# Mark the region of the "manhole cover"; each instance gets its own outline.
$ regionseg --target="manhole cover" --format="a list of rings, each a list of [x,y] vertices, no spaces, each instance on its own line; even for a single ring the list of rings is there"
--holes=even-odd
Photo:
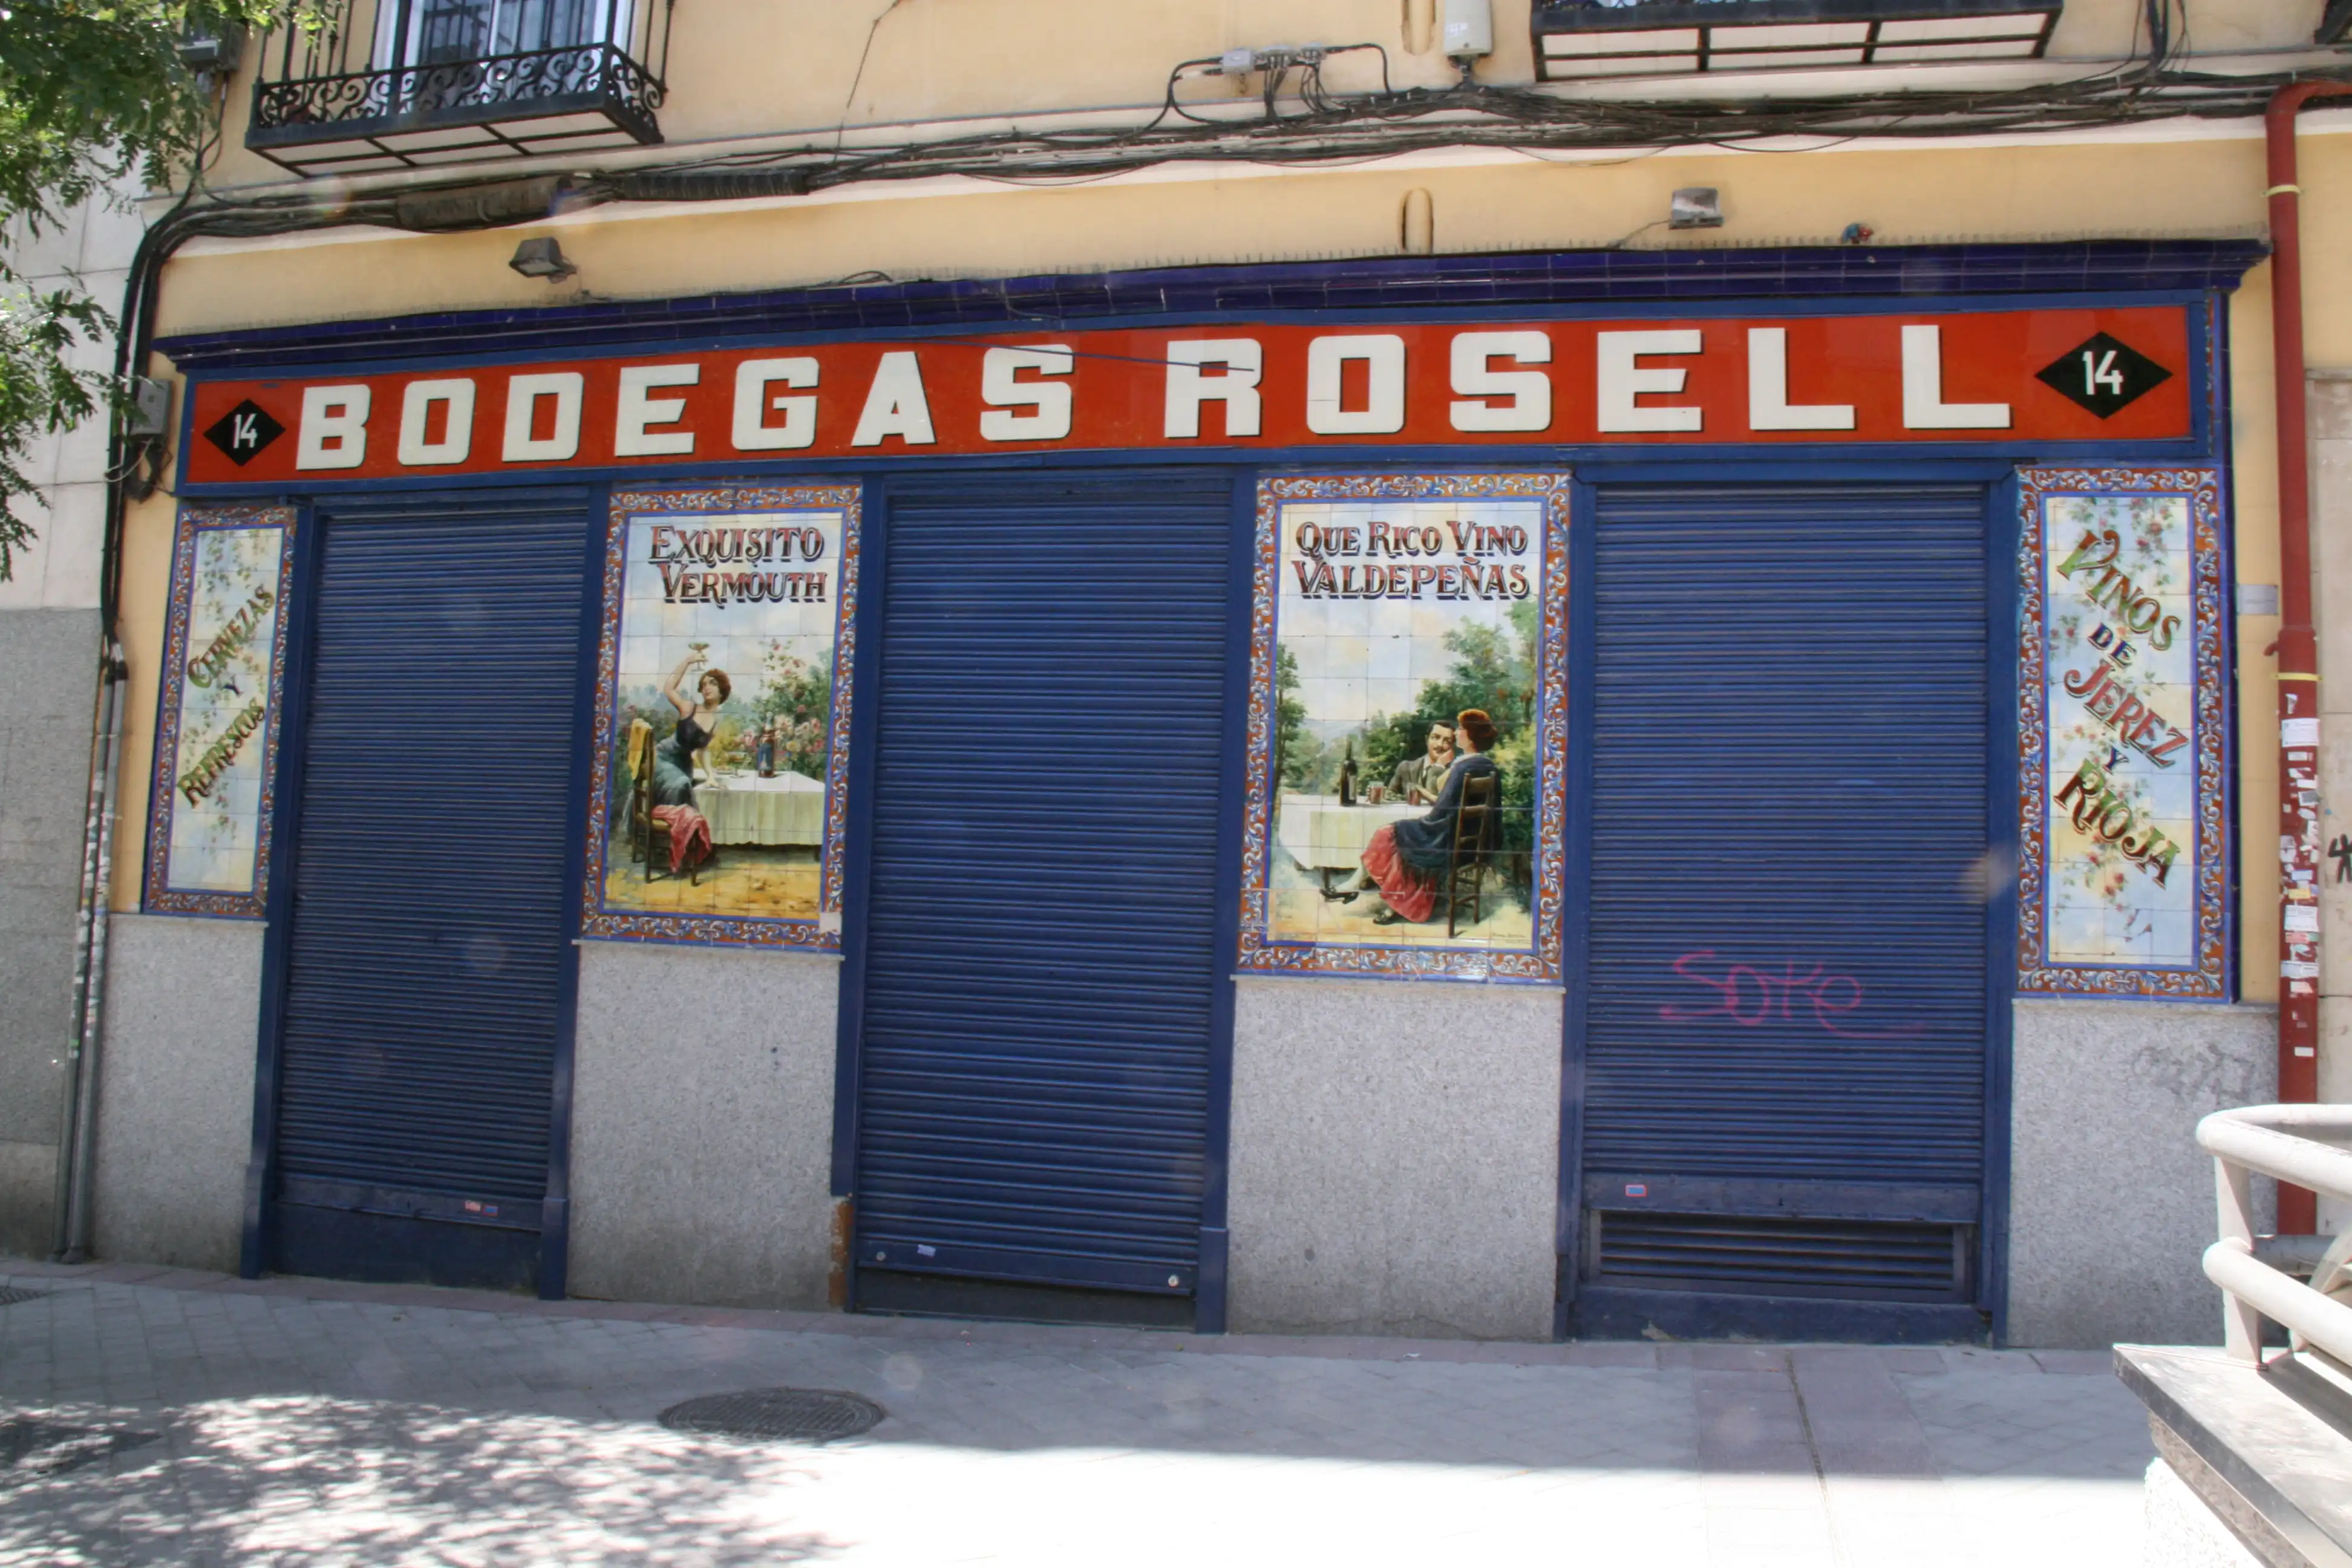
[[[865,1433],[883,1419],[887,1413],[880,1405],[858,1394],[841,1391],[775,1388],[703,1396],[685,1401],[660,1413],[660,1424],[676,1430],[761,1439],[824,1443]]]
[[[15,1287],[0,1287],[0,1308],[38,1299],[44,1292]]]

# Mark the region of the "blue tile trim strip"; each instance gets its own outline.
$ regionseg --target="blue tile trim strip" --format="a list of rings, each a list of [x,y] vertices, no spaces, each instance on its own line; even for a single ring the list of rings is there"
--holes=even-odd
[[[870,285],[392,318],[163,338],[157,345],[184,372],[229,373],[407,356],[607,350],[616,344],[751,334],[956,329],[1130,317],[1398,308],[1434,309],[1758,299],[1893,298],[2020,293],[2174,291],[2231,288],[2268,250],[2253,240],[2175,240],[1736,250],[1599,250],[1286,263]]]

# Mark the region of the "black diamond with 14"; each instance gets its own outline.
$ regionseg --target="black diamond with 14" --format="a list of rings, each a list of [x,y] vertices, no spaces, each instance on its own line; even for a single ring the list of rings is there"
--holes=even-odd
[[[243,401],[204,432],[205,437],[240,468],[285,433],[283,425],[249,399]]]
[[[2039,372],[2036,378],[2104,420],[2171,377],[2174,373],[2103,331],[2081,343]]]

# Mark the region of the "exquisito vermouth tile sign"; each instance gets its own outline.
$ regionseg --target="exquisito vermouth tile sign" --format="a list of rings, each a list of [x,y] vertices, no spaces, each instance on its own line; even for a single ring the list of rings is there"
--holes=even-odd
[[[267,891],[278,721],[276,708],[284,679],[286,613],[296,512],[284,507],[190,507],[180,517],[175,546],[143,898],[150,911],[260,918]]]
[[[833,949],[838,946],[860,495],[855,486],[720,487],[615,491],[609,514],[583,934],[598,938]]]
[[[2021,476],[2020,989],[2218,999],[2228,996],[2221,520],[2218,475],[2209,468],[2023,469]]]

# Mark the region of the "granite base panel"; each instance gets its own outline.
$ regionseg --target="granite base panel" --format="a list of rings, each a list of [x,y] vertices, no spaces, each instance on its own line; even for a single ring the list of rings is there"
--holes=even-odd
[[[2212,1110],[2270,1101],[2275,1095],[2275,1009],[2267,1006],[2021,998],[2014,1008],[2007,1342],[2019,1347],[2103,1349],[2116,1342],[2217,1343],[2221,1331],[2221,1297],[2202,1273],[2201,1258],[2215,1226],[2213,1162],[2194,1142],[2195,1124]],[[2260,1182],[2257,1203],[2268,1205],[2273,1188]]]
[[[583,942],[575,1051],[569,1292],[596,1298],[741,1307],[824,1308],[831,1285],[834,1205],[830,1187],[838,960],[822,956],[611,942]],[[693,1024],[680,1026],[681,1003],[690,999]]]
[[[1369,1333],[1429,1337],[1538,1340],[1550,1337],[1555,1297],[1562,994],[1536,987],[1304,978],[1237,982],[1230,1159],[1228,1325],[1236,1331]]]
[[[264,927],[257,921],[121,914],[111,921],[95,1157],[93,1249],[100,1258],[227,1271],[238,1268],[250,1159]]]

